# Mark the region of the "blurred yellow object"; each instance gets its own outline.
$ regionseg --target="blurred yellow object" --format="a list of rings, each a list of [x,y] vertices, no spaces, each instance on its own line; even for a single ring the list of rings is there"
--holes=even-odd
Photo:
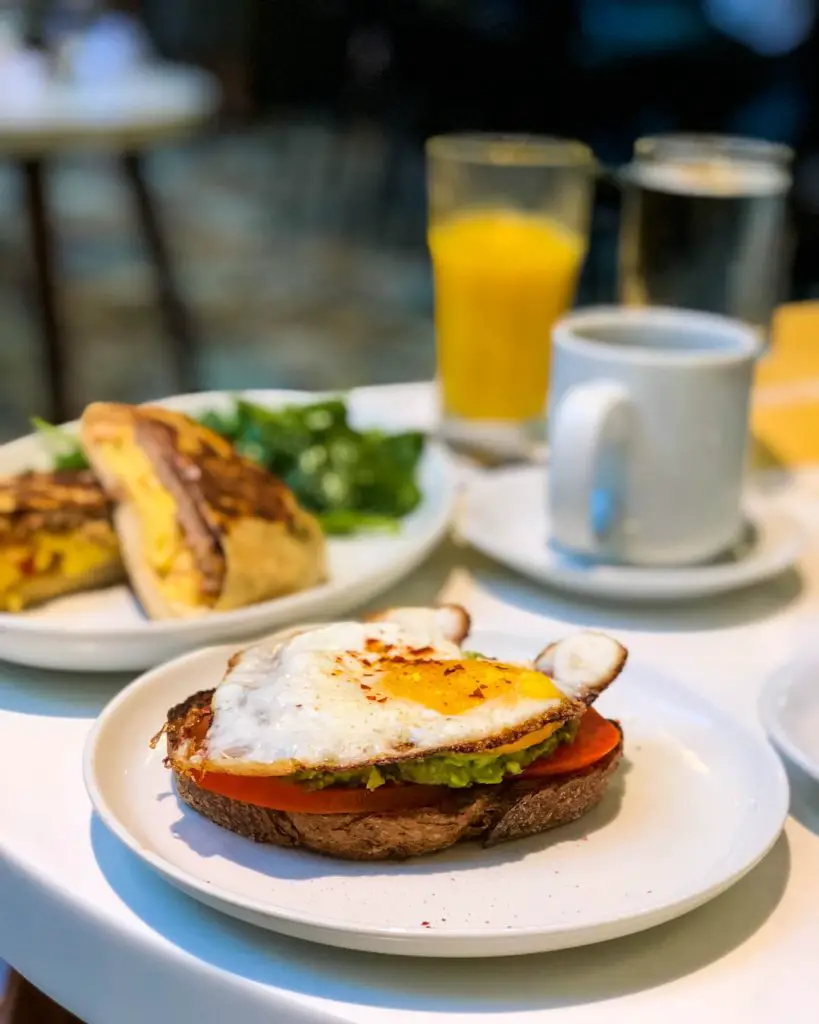
[[[458,214],[430,226],[429,243],[435,278],[438,369],[446,413],[467,419],[522,420],[542,416],[548,387],[551,326],[571,306],[587,240],[550,218],[506,209],[482,209]]]
[[[752,411],[752,431],[754,439],[750,463],[756,470],[777,466],[798,467],[819,462],[819,302],[806,302],[782,306],[774,319],[772,344],[768,353],[760,362],[757,369]]]

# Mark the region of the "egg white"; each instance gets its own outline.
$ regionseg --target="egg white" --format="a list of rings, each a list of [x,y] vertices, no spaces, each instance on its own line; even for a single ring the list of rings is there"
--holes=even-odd
[[[368,642],[390,646],[388,658],[397,659],[411,671],[413,660],[462,661],[464,655],[457,643],[445,636],[444,619],[433,609],[403,609],[393,621],[343,622],[313,628],[284,640],[262,642],[234,656],[212,699],[212,719],[204,746],[190,758],[191,763],[212,770],[252,774],[285,775],[297,770],[348,768],[400,758],[410,750],[414,757],[502,737],[533,722],[573,718],[583,709],[574,691],[570,697],[552,688],[553,697],[531,696],[516,692],[513,699],[487,699],[458,714],[444,714],[415,700],[397,696],[378,700],[378,678],[366,674]],[[572,662],[576,663],[582,644],[573,643]],[[590,646],[599,661],[599,641]]]

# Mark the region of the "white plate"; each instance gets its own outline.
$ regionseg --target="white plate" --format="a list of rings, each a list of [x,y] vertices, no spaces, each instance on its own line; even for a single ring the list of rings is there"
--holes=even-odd
[[[819,781],[819,651],[814,650],[802,656],[776,673],[764,687],[760,701],[760,716],[764,726],[771,738],[783,753],[812,777]]]
[[[600,709],[624,724],[627,763],[600,806],[576,823],[548,834],[487,849],[466,843],[441,854],[402,863],[352,863],[256,844],[217,827],[177,801],[160,750],[150,752],[147,740],[161,725],[168,707],[220,679],[229,648],[197,652],[146,674],[119,694],[103,712],[86,743],[84,774],[91,800],[106,826],[147,864],[184,891],[218,910],[277,932],[344,948],[418,956],[496,956],[553,950],[614,938],[665,922],[704,903],[738,880],[764,856],[780,833],[787,814],[788,790],[782,765],[768,743],[662,673],[631,658],[624,674],[600,702]],[[477,632],[468,643],[487,654],[516,660],[533,656],[548,638],[530,640]]]
[[[561,552],[549,544],[549,523],[546,497],[548,472],[542,465],[493,471],[470,482],[457,524],[459,534],[482,553],[537,581],[583,595],[611,599],[663,601],[687,600],[741,588],[776,575],[793,565],[809,539],[805,528],[762,493],[747,500],[747,511],[753,525],[751,540],[730,559],[719,563],[675,568],[653,568],[599,564]]]
[[[38,667],[79,671],[122,671],[148,668],[188,650],[206,645],[257,636],[285,624],[311,617],[336,616],[373,598],[413,570],[437,544],[447,530],[455,496],[450,459],[439,445],[428,441],[419,472],[423,501],[394,534],[361,534],[353,537],[331,538],[328,543],[329,581],[315,588],[236,611],[216,613],[201,619],[153,622],[145,618],[127,586],[122,585],[98,591],[64,597],[22,614],[0,613],[0,659]],[[28,468],[48,468],[52,462],[41,437],[33,435],[0,447],[0,474],[12,474]],[[377,389],[363,389],[348,396],[351,415],[357,425],[380,426],[390,430],[402,430],[402,424],[379,409]],[[163,405],[194,414],[211,409],[227,408],[233,399],[228,393],[212,392],[164,399]],[[242,393],[249,400],[271,407],[313,400],[318,396],[296,391],[252,391]]]

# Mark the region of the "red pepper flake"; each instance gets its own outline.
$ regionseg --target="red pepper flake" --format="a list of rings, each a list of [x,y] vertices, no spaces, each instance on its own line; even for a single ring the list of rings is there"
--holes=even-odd
[[[421,926],[425,928],[430,928],[431,926],[429,921],[421,921]]]
[[[295,708],[299,709],[303,707],[303,705],[301,704],[297,704],[296,703]]]
[[[473,692],[468,695],[470,698],[479,699],[485,699],[484,694],[482,693],[480,688],[476,688]]]
[[[393,663],[400,664],[405,664],[409,660],[405,657],[400,655],[396,655],[390,659]]]
[[[360,688],[364,691],[369,691],[372,687],[364,683],[360,684]]]
[[[410,653],[417,656],[425,655],[434,653],[434,649],[428,645],[418,648],[410,648]]]
[[[457,672],[465,670],[463,665],[457,664],[444,669],[444,675],[448,676]]]
[[[386,702],[388,698],[386,697],[381,697],[383,698],[378,698],[377,701],[380,705]]]
[[[369,701],[376,701],[379,699],[374,695],[367,695],[366,699]]]

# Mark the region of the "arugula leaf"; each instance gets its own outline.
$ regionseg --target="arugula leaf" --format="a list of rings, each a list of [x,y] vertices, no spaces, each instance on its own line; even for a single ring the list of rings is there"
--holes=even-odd
[[[62,428],[57,427],[38,417],[32,417],[30,421],[35,430],[42,434],[51,450],[54,470],[70,470],[85,469],[89,467],[89,463],[77,438]]]
[[[317,515],[323,530],[327,535],[347,535],[362,531],[382,531],[392,533],[397,532],[400,525],[399,520],[391,516],[378,515],[352,510],[337,510]]]
[[[264,465],[288,484],[305,507],[323,517],[329,532],[349,532],[354,529],[375,528],[377,518],[385,522],[401,518],[416,508],[422,498],[415,477],[424,442],[423,435],[417,432],[389,435],[377,430],[357,431],[349,424],[346,404],[338,398],[316,403],[270,410],[242,400],[237,401],[237,428],[232,440],[240,452]]]

